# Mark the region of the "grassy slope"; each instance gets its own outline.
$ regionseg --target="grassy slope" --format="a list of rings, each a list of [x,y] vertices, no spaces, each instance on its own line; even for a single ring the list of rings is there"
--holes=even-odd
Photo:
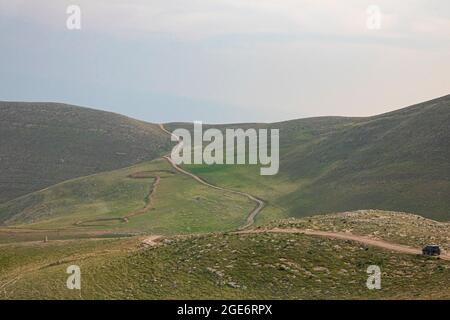
[[[0,102],[0,203],[29,193],[68,179],[129,166],[144,161],[153,159],[170,149],[170,142],[167,135],[155,125],[131,119],[117,114],[62,104],[46,103],[34,103]]]
[[[292,204],[292,208],[298,212],[309,213],[313,210],[325,212],[370,208],[419,213],[427,217],[440,220],[450,220],[450,204],[447,196],[450,192],[450,150],[448,142],[450,138],[450,96],[379,116],[360,120],[351,126],[313,145],[306,154],[294,151],[285,163],[285,172],[289,172],[291,179],[313,178],[313,182],[283,199]]]
[[[375,117],[367,118],[328,117],[297,120],[273,124],[254,124],[234,125],[234,127],[261,127],[281,128],[281,165],[279,174],[272,177],[261,177],[257,166],[187,166],[190,170],[215,184],[252,193],[266,200],[268,204],[257,220],[260,224],[276,218],[369,208],[414,212],[439,220],[448,220],[450,209],[447,195],[450,193],[449,136],[450,95],[436,100]],[[83,165],[89,165],[89,157],[106,162],[105,166],[118,165],[117,157],[128,157],[129,153],[112,156],[105,148],[114,140],[114,148],[132,148],[155,147],[159,143],[138,140],[148,134],[147,129],[158,135],[163,134],[159,128],[116,115],[87,109],[57,105],[26,105],[2,103],[0,111],[7,116],[1,120],[8,124],[0,130],[10,130],[0,149],[20,150],[31,154],[23,156],[6,151],[7,157],[1,156],[2,167],[17,161],[7,169],[1,179],[6,183],[10,178],[19,183],[31,171],[26,188],[49,183],[42,175],[58,176],[62,172],[67,173],[65,166],[70,166],[69,175],[80,173],[78,164],[65,159],[58,166],[49,166],[58,152],[75,154],[74,162],[83,160]],[[75,217],[80,220],[97,216],[104,218],[120,217],[141,205],[151,181],[133,181],[111,174],[97,180],[83,180],[79,183],[73,182],[61,189],[33,193],[0,206],[0,221],[29,222],[46,217],[56,216],[58,220],[49,220],[48,227],[70,224]],[[34,160],[37,153],[48,160],[23,167],[22,159]],[[26,148],[17,148],[18,142],[34,135],[40,140],[27,142]],[[213,199],[211,203],[201,203],[212,211],[222,206]],[[176,204],[175,197],[184,200],[183,192],[171,193],[171,205]],[[172,213],[166,222],[160,221],[160,227],[151,230],[161,230],[173,220]],[[6,184],[13,193],[18,184]],[[173,124],[167,126],[170,131],[183,124]],[[193,230],[202,230],[195,227],[196,221],[191,221],[186,227],[193,225]],[[138,230],[142,223],[139,219],[135,219]],[[23,110],[23,117],[18,115],[18,110]],[[62,145],[71,146],[59,150]],[[76,153],[72,148],[81,148]],[[170,211],[169,205],[163,210]],[[13,132],[19,137],[15,140]]]
[[[191,178],[173,171],[165,160],[156,160],[127,168],[68,181],[14,200],[0,206],[0,221],[15,228],[3,228],[4,238],[18,228],[28,229],[32,231],[47,230],[60,230],[46,233],[52,238],[65,238],[79,234],[83,237],[87,234],[106,233],[112,234],[145,233],[167,234],[197,232],[225,231],[235,229],[244,223],[247,216],[254,204],[244,196],[219,191],[202,185]],[[160,176],[161,180],[153,196],[153,207],[145,213],[130,217],[126,223],[120,219],[145,206],[146,199],[156,176]],[[129,175],[145,172],[148,178],[133,179]],[[37,232],[37,236],[42,238],[43,232]],[[14,234],[19,237],[19,231]]]
[[[70,242],[52,242],[44,244],[16,244],[4,246],[0,252],[0,261],[4,269],[0,276],[1,298],[108,299],[112,298],[133,299],[183,298],[192,299],[212,298],[343,299],[411,298],[415,299],[450,298],[446,283],[450,282],[450,262],[411,255],[397,254],[374,248],[367,248],[357,243],[296,234],[271,234],[264,233],[243,235],[223,234],[169,238],[163,245],[153,248],[143,249],[138,246],[138,239]],[[425,229],[429,232],[439,224],[422,226],[417,224],[415,216],[406,217],[380,212],[346,214],[346,219],[363,234],[372,221],[375,229],[387,217],[396,225],[403,225],[405,229],[404,243],[412,245],[417,245],[416,235]],[[291,219],[278,222],[278,226],[302,225],[308,223],[316,228],[342,223],[342,215],[299,220]],[[66,290],[65,284],[67,277],[65,270],[71,264],[80,265],[82,272],[82,292]],[[367,267],[374,263],[382,268],[382,290],[369,291],[365,286]]]
[[[430,218],[443,221],[450,219],[450,203],[447,198],[450,193],[450,149],[450,95],[438,99],[379,116],[364,118],[351,118],[329,117],[297,120],[267,125],[257,124],[232,125],[231,127],[251,128],[253,127],[280,128],[280,173],[273,177],[263,177],[259,175],[258,167],[244,166],[186,166],[189,170],[200,175],[210,182],[220,185],[252,192],[266,200],[276,209],[265,212],[269,217],[280,216],[305,216],[313,214],[362,209],[379,209],[417,213]],[[178,123],[167,126],[172,129],[186,125]],[[260,218],[264,219],[264,213]]]

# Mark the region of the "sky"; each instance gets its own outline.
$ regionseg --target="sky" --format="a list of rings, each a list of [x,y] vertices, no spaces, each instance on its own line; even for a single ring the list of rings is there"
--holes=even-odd
[[[150,122],[201,121],[212,123],[241,122],[271,122],[299,118],[330,115],[347,116],[370,116],[450,94],[450,1],[445,0],[193,0],[0,0],[0,101],[41,101],[62,102],[115,112]],[[80,7],[81,29],[67,29],[67,20],[72,17],[66,10],[71,4]]]

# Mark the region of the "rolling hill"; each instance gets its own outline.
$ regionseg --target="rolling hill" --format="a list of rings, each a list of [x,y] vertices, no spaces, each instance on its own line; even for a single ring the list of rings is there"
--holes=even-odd
[[[0,240],[10,238],[17,242],[20,230],[28,231],[25,236],[21,234],[21,239],[32,240],[43,239],[46,235],[50,240],[59,239],[107,235],[122,235],[149,233],[154,234],[178,234],[235,230],[245,223],[248,214],[255,204],[244,196],[221,191],[202,185],[191,178],[174,170],[166,160],[159,159],[149,162],[145,162],[134,166],[66,181],[39,191],[23,196],[0,205],[0,226],[13,226],[13,229],[0,229]]]
[[[450,299],[450,293],[445,284],[450,282],[450,261],[392,251],[352,241],[295,233],[284,232],[296,227],[320,230],[351,230],[354,234],[389,240],[401,239],[401,243],[413,246],[421,246],[432,238],[449,248],[449,225],[406,214],[388,212],[372,211],[320,216],[310,218],[281,220],[265,225],[251,233],[215,233],[211,234],[165,237],[151,245],[146,245],[143,238],[61,241],[17,243],[2,245],[0,252],[0,264],[2,268],[0,275],[0,299],[243,299]],[[66,270],[69,265],[78,265],[81,269],[82,290],[68,290],[65,285],[68,277]],[[381,290],[370,290],[366,287],[367,269],[371,265],[378,265],[382,270]],[[269,232],[276,226],[276,232]]]
[[[47,103],[0,102],[0,203],[58,183],[70,179],[91,174],[125,167],[155,158],[170,150],[170,140],[156,125],[134,120],[117,114],[63,104]]]
[[[10,115],[3,132],[9,132],[2,144],[3,155],[1,164],[5,173],[2,177],[4,194],[19,192],[18,188],[37,188],[71,175],[76,176],[117,166],[125,168],[67,181],[10,200],[0,205],[0,223],[9,226],[17,225],[49,230],[66,229],[65,235],[48,233],[56,238],[97,234],[123,234],[141,232],[164,234],[194,232],[223,231],[238,227],[252,206],[244,197],[225,193],[222,197],[217,190],[203,187],[190,178],[173,171],[165,161],[143,162],[142,158],[161,156],[161,150],[169,148],[169,136],[156,126],[113,114],[69,106],[53,105],[23,106],[13,104],[6,108],[3,104],[2,114]],[[450,156],[450,95],[438,99],[378,116],[365,118],[327,117],[295,120],[271,124],[242,124],[226,125],[227,128],[280,128],[280,174],[273,176],[260,176],[259,166],[185,165],[186,169],[215,185],[252,194],[265,201],[266,206],[256,218],[256,224],[263,224],[275,219],[363,209],[376,209],[409,212],[442,221],[450,220],[450,165],[448,160]],[[161,180],[161,188],[155,191],[156,204],[149,215],[141,215],[123,224],[129,214],[146,207],[147,195],[157,174]],[[165,125],[170,131],[178,127],[192,128],[192,124],[177,123]],[[134,179],[129,176],[141,172],[147,172],[146,179]],[[19,149],[20,141],[25,141],[35,134],[39,136]],[[130,167],[125,164],[135,161],[141,164]],[[82,221],[101,220],[93,225]],[[14,180],[9,191],[9,179]],[[18,112],[23,109],[24,118]],[[49,176],[41,182],[41,176]],[[178,217],[174,212],[179,208]]]
[[[449,151],[450,96],[378,116],[362,118],[328,117],[295,120],[270,124],[233,124],[226,128],[280,128],[280,173],[274,176],[260,176],[259,166],[187,165],[183,168],[211,184],[207,185],[163,159],[157,159],[171,148],[168,134],[156,126],[113,114],[71,106],[47,104],[38,105],[0,104],[2,127],[1,166],[7,175],[1,177],[4,202],[0,204],[0,299],[275,299],[449,299],[449,293],[445,286],[450,280],[449,252],[450,248],[449,224],[443,221],[450,220],[450,178]],[[245,192],[263,200],[265,207],[256,217],[256,224],[239,232],[256,203],[244,195],[214,186]],[[66,290],[67,266],[76,264],[82,269],[82,291]],[[367,290],[367,266],[376,264],[382,271],[382,290]],[[444,252],[440,259],[419,255],[421,247],[431,243],[438,243]],[[189,128],[189,124],[178,123],[165,125],[170,131],[178,127]]]
[[[450,204],[448,196],[450,192],[450,95],[375,117],[357,118],[327,117],[295,120],[271,124],[238,124],[230,127],[251,128],[280,128],[280,173],[272,177],[261,177],[257,168],[250,166],[228,166],[223,165],[206,166],[192,165],[185,168],[216,184],[250,192],[266,200],[278,216],[305,216],[314,214],[363,209],[378,209],[411,212],[442,221],[450,220]],[[176,123],[167,126],[172,130],[179,127],[190,127],[186,124]]]

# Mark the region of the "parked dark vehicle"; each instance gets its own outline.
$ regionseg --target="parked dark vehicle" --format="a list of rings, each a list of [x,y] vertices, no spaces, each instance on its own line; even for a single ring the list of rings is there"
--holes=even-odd
[[[432,256],[439,256],[441,253],[440,247],[437,245],[427,245],[422,249],[423,255]]]

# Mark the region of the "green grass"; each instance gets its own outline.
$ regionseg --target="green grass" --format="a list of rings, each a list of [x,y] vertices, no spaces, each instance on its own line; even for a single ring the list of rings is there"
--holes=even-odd
[[[66,238],[70,235],[103,233],[120,234],[138,233],[171,234],[223,231],[236,229],[245,223],[246,217],[255,204],[243,196],[217,190],[204,186],[187,176],[172,170],[166,160],[157,160],[127,168],[68,181],[9,202],[0,207],[0,216],[6,225],[16,228],[31,229],[38,232],[41,238],[47,229],[50,236]],[[146,212],[128,218],[128,223],[120,220],[134,211],[144,207],[154,180],[151,176],[160,176],[161,180],[153,196],[153,207]],[[150,177],[137,179],[129,176],[143,171]],[[3,233],[9,230],[4,228]],[[0,241],[2,231],[0,228]]]
[[[271,217],[295,216],[299,217],[317,214],[364,209],[375,209],[416,213],[435,220],[446,221],[450,219],[450,203],[448,197],[450,193],[450,149],[448,145],[450,134],[448,124],[450,120],[450,95],[441,98],[378,116],[365,118],[352,118],[330,117],[303,119],[271,124],[236,124],[229,126],[218,126],[218,128],[276,128],[280,130],[280,172],[274,177],[262,177],[259,173],[259,165],[250,166],[246,165],[186,166],[186,168],[215,184],[250,192],[268,201],[271,207],[265,213]],[[177,127],[191,128],[186,124],[177,123],[167,126],[172,130]],[[264,220],[264,212],[260,218]]]
[[[92,299],[161,299],[198,298],[313,299],[450,298],[446,285],[450,280],[450,266],[448,261],[388,252],[355,243],[296,234],[257,234],[239,235],[227,233],[244,224],[248,214],[255,204],[243,196],[210,188],[172,169],[166,161],[160,159],[117,170],[69,180],[0,204],[0,293],[5,298]],[[255,218],[258,228],[289,227],[351,232],[417,247],[436,242],[446,250],[450,249],[448,224],[396,212],[363,211],[298,219],[286,218],[370,208],[413,212],[442,221],[449,220],[450,204],[447,197],[450,192],[448,130],[450,96],[380,116],[367,118],[322,118],[298,120],[269,125],[249,124],[235,127],[268,127],[281,129],[281,172],[275,176],[260,176],[258,166],[241,165],[185,166],[189,170],[215,185],[249,193],[265,200],[267,207]],[[382,291],[370,291],[365,287],[366,267],[372,264],[378,264],[383,270]],[[67,290],[65,268],[71,264],[81,265],[83,277],[82,292]],[[163,234],[168,238],[160,247],[143,249],[136,235]],[[152,208],[135,216],[131,214],[147,205],[156,175],[162,178],[152,197]],[[68,139],[74,136],[63,127],[54,129]],[[94,140],[100,143],[97,135],[109,134],[99,129]],[[82,129],[81,140],[91,138]],[[132,178],[141,173],[146,177]],[[42,243],[45,236],[51,241]],[[169,129],[184,125],[174,124]]]
[[[449,299],[450,295],[444,284],[450,282],[450,262],[413,255],[398,254],[371,247],[367,248],[357,243],[296,234],[270,234],[266,233],[241,235],[220,233],[198,236],[168,238],[160,246],[146,249],[139,246],[138,239],[67,242],[52,242],[45,244],[19,244],[3,246],[0,252],[0,262],[4,267],[0,280],[2,298],[15,299],[159,299],[433,299]],[[73,264],[81,266],[82,276],[82,291],[68,290],[65,286],[67,277],[66,268]],[[382,273],[382,290],[368,290],[365,284],[367,279],[366,268],[374,264],[380,266]],[[418,233],[418,227],[413,224],[407,230]],[[356,219],[354,224],[363,226],[364,221]],[[342,218],[329,216],[329,221]]]
[[[63,104],[45,103],[0,102],[0,135],[2,143],[0,145],[0,203],[19,197],[66,180],[101,172],[114,170],[157,158],[170,150],[171,144],[169,136],[156,125],[132,119],[118,114]]]
[[[291,183],[287,180],[283,180],[281,176],[261,176],[259,173],[259,167],[255,166],[247,165],[232,166],[228,165],[214,165],[210,166],[204,165],[185,165],[184,168],[193,173],[203,178],[210,183],[216,185],[234,190],[243,191],[265,200],[266,206],[260,214],[256,218],[256,223],[261,224],[276,219],[284,218],[290,216],[285,204],[278,202],[277,199],[286,193],[292,192],[296,189],[297,185]]]

